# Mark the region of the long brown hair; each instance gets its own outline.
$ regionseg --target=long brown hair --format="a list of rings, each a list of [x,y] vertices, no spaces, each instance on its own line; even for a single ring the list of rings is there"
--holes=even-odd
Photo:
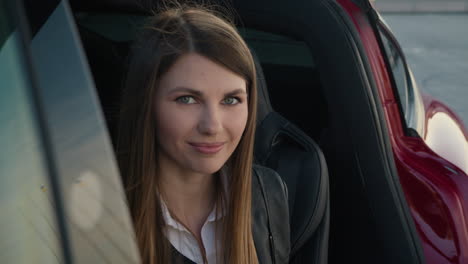
[[[163,233],[164,225],[159,198],[156,154],[157,150],[154,116],[154,95],[158,85],[158,80],[174,63],[181,55],[193,52],[203,56],[241,76],[246,80],[248,93],[248,118],[246,127],[238,146],[228,161],[229,190],[221,235],[223,257],[218,258],[226,263],[241,264],[258,262],[252,235],[251,194],[251,185],[254,136],[255,132],[257,100],[255,69],[251,53],[231,22],[217,13],[199,7],[179,6],[168,9],[152,17],[147,25],[143,28],[133,46],[130,55],[122,102],[117,145],[117,156],[135,228],[137,240],[144,263],[171,263],[170,245]]]

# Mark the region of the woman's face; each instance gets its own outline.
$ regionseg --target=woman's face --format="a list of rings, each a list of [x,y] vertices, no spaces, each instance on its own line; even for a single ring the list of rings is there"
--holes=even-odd
[[[161,78],[156,92],[155,103],[156,128],[158,144],[158,161],[161,167],[172,170],[178,170],[182,172],[193,172],[205,174],[211,174],[219,170],[229,158],[239,143],[247,122],[248,113],[246,81],[242,77],[202,56],[194,53],[190,53],[180,57],[170,69]]]

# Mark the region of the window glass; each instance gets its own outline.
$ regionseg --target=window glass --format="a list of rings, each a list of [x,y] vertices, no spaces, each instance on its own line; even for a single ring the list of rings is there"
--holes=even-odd
[[[64,208],[64,223],[67,229],[71,254],[75,263],[139,263],[139,256],[130,215],[126,202],[125,192],[121,183],[118,169],[102,115],[91,74],[74,24],[74,20],[66,1],[62,1],[48,14],[44,14],[45,21],[38,28],[32,38],[30,47],[31,59],[37,78],[37,94],[42,107],[52,155],[56,166],[59,190],[62,195],[61,201]],[[118,93],[118,87],[108,87],[110,91]]]
[[[0,263],[62,263],[62,254],[60,244],[59,235],[55,221],[54,206],[38,130],[29,90],[29,83],[25,65],[22,58],[19,33],[3,25],[0,29],[0,78],[1,82],[0,97],[0,235]],[[7,16],[4,8],[0,5],[0,16],[3,22]]]
[[[408,107],[409,103],[408,92],[408,83],[407,74],[404,61],[399,49],[383,32],[380,32],[381,37],[382,41],[387,57],[389,66],[392,72],[395,83],[397,90],[402,112],[405,118],[406,123],[408,123]]]

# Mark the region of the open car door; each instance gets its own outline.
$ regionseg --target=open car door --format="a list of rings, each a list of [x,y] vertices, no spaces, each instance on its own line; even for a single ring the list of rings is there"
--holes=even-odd
[[[0,186],[2,215],[0,232],[2,239],[1,243],[0,262],[5,263],[140,263],[130,216],[115,160],[86,59],[83,52],[73,17],[66,0],[45,1],[1,1],[0,10],[1,23],[0,42],[0,76],[2,81],[0,114],[1,126],[0,138],[2,147],[0,169],[1,181]]]

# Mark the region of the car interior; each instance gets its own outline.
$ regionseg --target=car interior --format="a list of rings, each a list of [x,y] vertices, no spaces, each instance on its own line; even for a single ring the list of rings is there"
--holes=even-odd
[[[280,1],[236,1],[234,5],[241,21],[239,31],[255,54],[259,81],[259,118],[255,154],[256,162],[277,170],[288,185],[291,225],[291,263],[339,263],[346,261],[361,263],[419,263],[414,238],[406,209],[402,207],[402,194],[394,182],[398,179],[392,160],[391,151],[383,124],[381,110],[375,102],[377,96],[372,89],[372,76],[366,75],[367,65],[365,59],[359,55],[363,52],[355,30],[349,27],[349,20],[334,1],[311,1],[306,4],[297,1],[284,8]],[[87,59],[90,66],[111,139],[114,139],[118,120],[120,94],[128,50],[136,28],[144,22],[149,10],[124,2],[114,3],[103,1],[100,7],[71,1],[73,11]],[[302,13],[296,10],[307,10]]]
[[[302,120],[297,108],[288,107],[288,103],[295,98],[294,94],[284,93],[280,88],[289,86],[298,89],[316,86],[317,79],[308,76],[317,74],[314,70],[311,57],[305,43],[278,35],[246,28],[239,29],[253,51],[258,75],[258,123],[255,151],[256,163],[272,168],[282,175],[288,187],[291,219],[291,263],[325,263],[327,258],[327,246],[329,222],[328,172],[322,152],[310,135],[318,137],[317,129],[309,126],[303,126],[309,131],[309,135],[279,113],[294,119],[298,122]],[[82,19],[86,20],[79,29],[93,74],[101,103],[109,130],[113,139],[118,119],[121,79],[115,76],[124,76],[126,55],[130,44],[129,41],[120,42],[113,39],[108,39],[89,27],[89,18],[82,14]],[[322,95],[318,98],[311,93],[309,96],[300,97],[298,104],[308,105],[315,101],[314,107],[326,109]],[[275,56],[285,50],[296,50],[301,49],[295,56],[285,56],[285,59]],[[277,75],[288,75],[288,78],[278,78]],[[317,125],[324,121],[323,114]],[[276,108],[284,110],[274,111],[272,105]],[[273,88],[267,87],[267,83],[272,84]],[[309,109],[310,113],[320,110]],[[311,210],[303,210],[304,206]],[[288,84],[288,80],[294,81]],[[96,17],[90,19],[95,21]]]

